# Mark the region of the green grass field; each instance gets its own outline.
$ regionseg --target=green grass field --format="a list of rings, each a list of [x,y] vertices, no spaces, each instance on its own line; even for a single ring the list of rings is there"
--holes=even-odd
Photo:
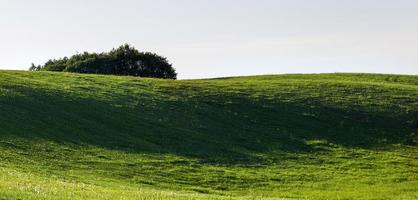
[[[418,76],[354,74],[279,75],[227,78],[206,80],[165,80],[110,76],[44,72],[0,71],[0,199],[418,199]]]

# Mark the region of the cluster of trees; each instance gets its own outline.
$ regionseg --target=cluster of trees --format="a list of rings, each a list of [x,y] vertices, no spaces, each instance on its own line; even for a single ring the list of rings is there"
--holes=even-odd
[[[165,57],[160,56],[154,53],[146,52],[140,52],[132,46],[125,44],[108,52],[98,53],[90,53],[86,52],[77,54],[70,57],[66,57],[58,59],[50,59],[43,65],[32,65],[29,70],[34,71],[58,71],[82,73],[99,74],[126,75],[144,77],[149,77],[169,79],[176,79],[177,74],[172,66]]]

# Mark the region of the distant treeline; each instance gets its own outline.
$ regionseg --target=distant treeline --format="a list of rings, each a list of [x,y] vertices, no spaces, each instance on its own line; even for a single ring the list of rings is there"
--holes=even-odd
[[[165,57],[160,56],[154,53],[146,52],[141,52],[127,44],[126,44],[114,49],[109,52],[97,53],[90,53],[86,52],[77,54],[70,57],[66,57],[57,59],[50,59],[43,65],[38,65],[32,64],[29,70],[34,71],[57,71],[96,74],[128,75],[132,76],[147,77],[170,79],[176,79],[177,74],[172,66]]]

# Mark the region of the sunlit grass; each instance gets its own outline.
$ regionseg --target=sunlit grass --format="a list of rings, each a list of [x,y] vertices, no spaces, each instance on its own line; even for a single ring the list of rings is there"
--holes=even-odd
[[[177,81],[108,76],[86,75],[64,73],[0,71],[0,199],[282,199],[418,199],[418,150],[417,146],[418,122],[418,76],[351,74],[289,75],[242,77],[222,79]]]

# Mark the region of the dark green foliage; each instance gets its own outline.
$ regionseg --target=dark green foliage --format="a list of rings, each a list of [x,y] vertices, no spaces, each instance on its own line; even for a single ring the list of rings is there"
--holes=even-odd
[[[38,66],[32,65],[29,70],[34,71],[59,71],[94,74],[102,74],[123,75],[144,77],[148,77],[168,79],[176,79],[177,74],[171,64],[167,60],[167,59],[154,53],[146,52],[140,52],[127,44],[115,49],[113,49],[109,52],[97,53],[90,53],[86,52],[74,55],[69,58],[66,57],[59,59],[48,60],[43,66]]]
[[[42,66],[38,65],[37,66],[33,63],[32,62],[30,69],[29,67],[29,71],[40,71],[41,67]]]

